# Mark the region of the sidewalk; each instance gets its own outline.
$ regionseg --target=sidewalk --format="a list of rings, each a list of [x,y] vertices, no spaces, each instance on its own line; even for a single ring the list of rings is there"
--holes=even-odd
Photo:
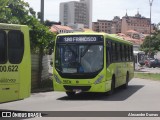
[[[151,68],[143,67],[139,67],[139,68],[135,70],[135,72],[140,73],[151,73],[158,74],[156,73],[160,74],[160,68]]]
[[[39,88],[32,90],[31,93],[36,93],[45,92],[49,92],[54,91],[53,88]]]

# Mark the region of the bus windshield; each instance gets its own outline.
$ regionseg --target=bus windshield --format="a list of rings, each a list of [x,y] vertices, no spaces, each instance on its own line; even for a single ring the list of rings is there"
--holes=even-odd
[[[62,73],[90,73],[97,72],[103,68],[103,45],[101,44],[66,44],[57,44],[56,51],[55,64],[55,68]]]

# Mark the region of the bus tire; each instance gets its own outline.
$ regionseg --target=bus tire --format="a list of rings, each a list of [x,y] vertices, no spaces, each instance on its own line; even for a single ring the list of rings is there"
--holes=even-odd
[[[108,93],[110,95],[112,95],[114,93],[115,89],[115,75],[112,76],[111,89]]]
[[[123,86],[123,88],[126,88],[124,89],[128,88],[129,77],[129,73],[127,71],[126,78],[126,82]]]
[[[75,92],[66,92],[66,93],[69,98],[73,98],[75,96]]]

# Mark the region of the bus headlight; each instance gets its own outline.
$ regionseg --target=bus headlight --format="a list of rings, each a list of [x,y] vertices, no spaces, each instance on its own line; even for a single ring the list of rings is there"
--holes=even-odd
[[[94,83],[95,84],[97,84],[101,82],[104,77],[102,74]]]
[[[57,75],[54,74],[54,77],[57,83],[61,84],[61,82],[57,76]]]

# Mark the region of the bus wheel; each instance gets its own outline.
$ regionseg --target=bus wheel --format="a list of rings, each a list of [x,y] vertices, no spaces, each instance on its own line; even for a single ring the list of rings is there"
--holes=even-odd
[[[110,95],[114,93],[115,87],[115,76],[112,77],[111,90],[107,93]]]
[[[66,92],[67,96],[70,98],[74,97],[75,96],[75,92]]]
[[[128,87],[129,77],[129,73],[127,71],[126,78],[126,83],[122,86],[126,89]]]

